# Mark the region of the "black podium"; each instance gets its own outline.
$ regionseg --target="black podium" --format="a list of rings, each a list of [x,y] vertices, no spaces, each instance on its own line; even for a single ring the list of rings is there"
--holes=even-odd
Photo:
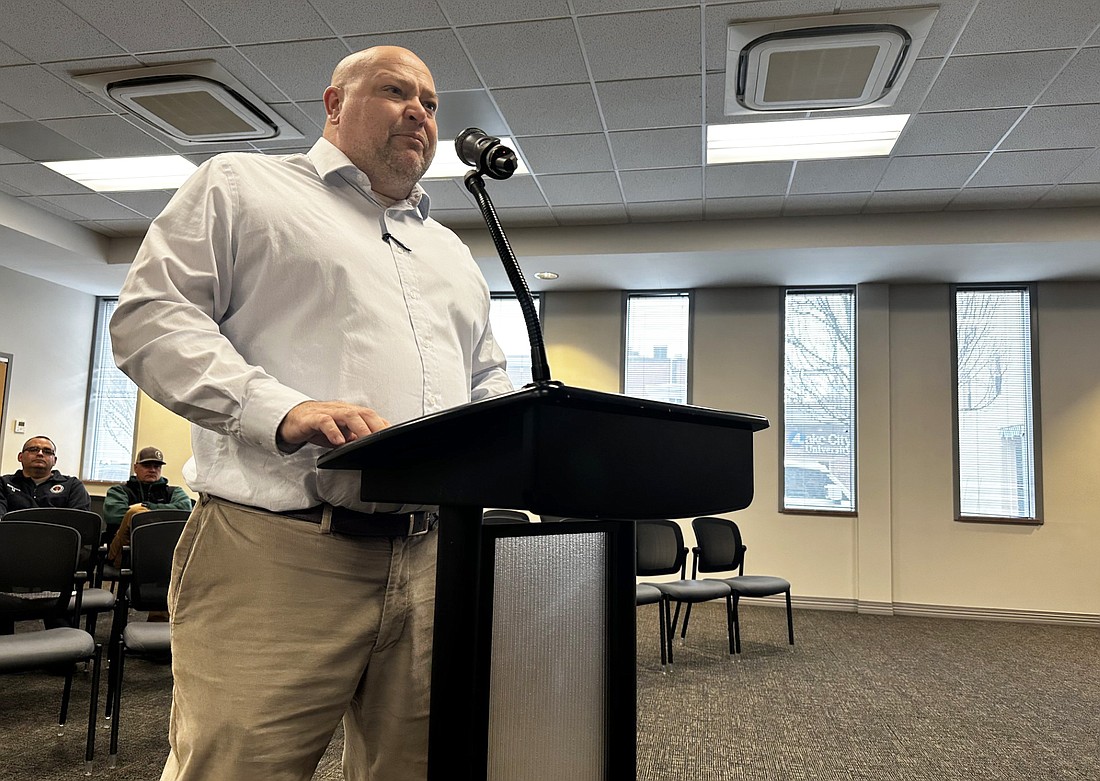
[[[388,428],[324,455],[320,467],[361,471],[363,500],[441,506],[429,754],[429,781],[547,778],[633,779],[635,775],[634,538],[632,524],[614,519],[647,519],[712,514],[745,508],[753,498],[752,433],[769,426],[764,417],[644,400],[571,387],[550,381]],[[527,509],[539,514],[594,519],[587,523],[481,526],[484,507]],[[562,650],[579,680],[542,680],[538,652],[575,628],[581,640]],[[528,626],[528,605],[583,598],[591,602],[591,617],[568,618],[571,605],[560,605],[566,616]],[[546,699],[594,687],[599,724],[596,728],[567,702],[558,707]],[[579,729],[593,745],[559,749],[559,757],[538,755],[557,729]],[[562,596],[549,596],[537,581],[541,567],[567,582]],[[594,559],[603,574],[575,575],[561,569]],[[507,597],[495,585],[517,581],[520,597]],[[509,649],[515,659],[495,660],[493,644]],[[520,612],[494,625],[493,614],[510,608]],[[584,622],[604,622],[588,643]],[[527,719],[533,709],[550,714],[541,723]],[[584,775],[567,768],[584,761]]]

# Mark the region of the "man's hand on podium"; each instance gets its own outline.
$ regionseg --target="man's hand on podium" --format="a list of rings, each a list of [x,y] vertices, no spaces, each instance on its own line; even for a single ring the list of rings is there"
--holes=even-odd
[[[389,422],[372,409],[337,401],[308,401],[293,407],[284,418],[277,429],[277,443],[280,450],[286,453],[293,453],[306,443],[332,448],[337,447],[389,426]]]

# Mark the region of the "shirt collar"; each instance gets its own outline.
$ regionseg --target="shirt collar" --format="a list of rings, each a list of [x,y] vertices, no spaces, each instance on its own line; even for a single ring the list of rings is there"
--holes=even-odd
[[[356,182],[369,189],[370,185],[368,176],[355,166],[345,154],[324,137],[318,139],[307,154],[321,179],[331,184],[340,176],[351,182]],[[418,182],[406,200],[395,204],[393,208],[410,208],[416,211],[422,220],[428,219],[430,207],[430,197]]]

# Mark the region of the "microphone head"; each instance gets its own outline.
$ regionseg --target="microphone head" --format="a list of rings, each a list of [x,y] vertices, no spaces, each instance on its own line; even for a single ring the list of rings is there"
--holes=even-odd
[[[471,127],[466,129],[456,137],[455,142],[456,153],[462,162],[475,167],[479,165],[483,152],[494,144],[500,144],[499,139],[488,135],[482,129]]]

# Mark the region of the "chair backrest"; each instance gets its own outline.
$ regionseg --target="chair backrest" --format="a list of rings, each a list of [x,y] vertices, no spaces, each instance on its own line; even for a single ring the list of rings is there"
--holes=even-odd
[[[678,523],[670,520],[645,520],[636,522],[636,575],[643,576],[668,575],[678,573],[684,575],[687,550],[684,545],[683,533]]]
[[[71,527],[11,518],[10,513],[0,525],[0,617],[10,621],[66,615],[73,592],[81,548],[79,533]]]
[[[185,520],[170,520],[133,527],[131,533],[130,569],[131,573],[129,592],[130,605],[140,611],[167,610],[167,597],[174,551],[185,525]]]
[[[166,521],[177,521],[181,520],[186,521],[190,515],[190,511],[185,510],[167,509],[158,509],[134,514],[131,520],[131,529],[144,525]]]
[[[739,570],[743,567],[745,549],[739,529],[735,522],[723,518],[711,517],[699,517],[691,521],[698,545],[695,566],[699,572],[721,572]]]
[[[529,523],[531,519],[527,514],[521,511],[504,509],[492,509],[483,511],[483,524],[517,523]]]
[[[92,511],[69,508],[38,507],[12,511],[3,516],[4,523],[10,520],[32,521],[69,527],[76,530],[80,537],[81,546],[80,569],[89,570],[89,564],[97,554],[102,533],[107,528],[102,517]]]

